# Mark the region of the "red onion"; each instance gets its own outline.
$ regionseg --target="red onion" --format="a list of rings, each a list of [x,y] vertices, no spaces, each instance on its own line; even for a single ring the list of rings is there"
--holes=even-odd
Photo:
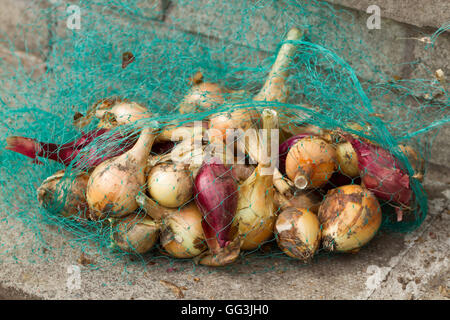
[[[303,133],[291,137],[283,142],[279,147],[279,171],[285,175],[286,173],[285,168],[286,158],[290,148],[299,140],[305,138],[305,137],[314,136],[314,134],[308,133]]]
[[[233,178],[231,171],[224,166],[218,158],[213,158],[209,161],[203,163],[199,170],[194,183],[196,195],[196,202],[203,215],[202,225],[206,240],[209,247],[212,252],[219,250],[227,246],[232,240],[231,229],[234,217],[236,213],[238,202],[237,184]]]
[[[409,207],[412,196],[412,190],[410,184],[410,178],[399,161],[391,153],[380,147],[353,137],[349,135],[344,136],[352,145],[358,157],[358,164],[360,171],[362,181],[366,188],[373,192],[380,199],[398,204],[404,207]],[[398,222],[402,220],[402,209],[397,207],[396,210]]]
[[[33,163],[41,163],[36,157],[42,157],[59,162],[67,166],[75,160],[74,166],[79,168],[88,169],[95,167],[106,160],[120,155],[131,149],[136,141],[135,137],[126,139],[122,134],[117,131],[109,134],[110,130],[106,129],[96,129],[82,135],[79,139],[62,145],[53,143],[40,142],[34,139],[23,137],[12,136],[7,138],[7,144],[6,149],[17,152],[33,159]]]

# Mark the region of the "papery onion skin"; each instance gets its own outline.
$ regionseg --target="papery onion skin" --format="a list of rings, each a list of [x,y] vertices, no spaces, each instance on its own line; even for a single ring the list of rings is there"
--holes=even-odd
[[[336,152],[333,146],[322,139],[318,137],[304,137],[296,142],[290,149],[286,158],[286,174],[295,184],[300,189],[316,188],[325,184],[331,177],[336,168]],[[301,186],[297,182],[300,177],[303,182]]]
[[[118,247],[127,252],[142,254],[148,252],[156,244],[159,235],[160,225],[149,217],[142,214],[133,213],[122,219],[112,219],[112,226],[111,235],[112,245]]]
[[[277,206],[282,210],[284,210],[290,207],[301,209],[306,209],[313,212],[313,213],[317,213],[321,203],[323,199],[319,194],[312,190],[308,190],[303,192],[299,191],[294,195],[283,195],[278,192],[275,193],[274,197],[274,201]]]
[[[82,219],[86,219],[90,217],[89,208],[86,197],[86,188],[89,178],[89,174],[83,172],[74,176],[73,175],[65,176],[64,170],[61,170],[44,180],[40,187],[37,190],[37,198],[42,207],[50,211],[57,210],[63,217],[77,217]]]
[[[17,152],[33,159],[35,163],[41,163],[36,157],[43,157],[63,164],[67,166],[71,164],[76,168],[85,169],[90,169],[109,159],[120,155],[131,149],[136,141],[136,137],[126,137],[117,131],[113,132],[107,129],[96,129],[84,134],[78,139],[68,143],[60,145],[60,144],[40,142],[34,139],[23,137],[12,136],[7,138],[7,144],[6,149]]]
[[[278,245],[283,252],[289,256],[300,260],[304,262],[309,262],[313,257],[320,245],[321,235],[321,230],[319,221],[316,215],[307,209],[294,208],[292,207],[279,214],[274,229]]]
[[[152,198],[165,207],[174,208],[181,206],[193,198],[193,179],[189,170],[184,166],[180,164],[168,163],[161,163],[152,168],[149,173],[147,182],[149,193],[152,197]]]
[[[120,125],[131,124],[134,122],[144,119],[150,118],[152,115],[147,108],[135,102],[122,101],[113,105],[112,109],[106,110],[96,110],[96,117],[103,119],[99,122],[98,127],[110,129],[111,128]],[[113,123],[104,120],[108,119],[107,115],[111,116],[114,120]]]
[[[378,201],[372,192],[358,185],[348,185],[333,189],[328,192],[324,201],[319,209],[318,215],[322,228],[323,247],[329,251],[346,252],[356,251],[369,242],[374,237],[380,226],[382,221],[382,213]]]
[[[366,188],[373,192],[377,197],[393,204],[399,204],[405,207],[409,208],[412,198],[413,193],[410,184],[410,178],[399,161],[389,152],[379,146],[374,145],[361,139],[356,139],[349,135],[345,135],[346,139],[351,143],[358,157],[358,164],[360,171],[362,182]],[[401,208],[397,213],[399,222],[401,219]]]
[[[218,250],[227,246],[232,240],[232,223],[236,213],[238,201],[237,185],[229,169],[224,166],[219,159],[213,158],[209,161],[203,163],[198,172],[194,182],[196,198],[195,199],[196,203],[203,215],[202,225],[206,240],[211,251]]]
[[[336,157],[339,167],[340,171],[344,174],[349,177],[355,177],[359,176],[358,157],[352,146],[349,142],[344,142],[336,145]]]
[[[161,232],[161,244],[163,248],[167,253],[176,258],[191,258],[199,255],[207,249],[207,245],[204,236],[202,226],[202,221],[203,217],[195,203],[190,203],[190,204],[174,212],[168,217],[164,219],[163,226]]]
[[[179,112],[183,114],[190,113],[207,110],[215,106],[220,105],[224,103],[224,95],[230,91],[215,83],[205,82],[201,82],[203,83],[196,84],[191,88],[184,98],[179,107]]]

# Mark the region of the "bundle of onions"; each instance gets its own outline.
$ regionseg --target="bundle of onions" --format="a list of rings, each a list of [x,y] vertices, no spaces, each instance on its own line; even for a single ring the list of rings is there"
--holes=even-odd
[[[321,236],[321,230],[319,221],[316,215],[307,209],[301,209],[292,207],[283,211],[278,217],[274,229],[278,245],[283,252],[289,256],[300,260],[304,262],[308,262],[312,259],[320,244]]]
[[[157,242],[160,231],[160,224],[154,221],[146,215],[137,213],[133,213],[122,219],[118,219],[110,218],[111,226],[111,247],[118,247],[127,252],[142,254],[148,252],[155,244]]]
[[[186,165],[171,163],[162,163],[153,167],[148,174],[147,184],[149,193],[157,202],[166,207],[174,208],[179,207],[192,199],[193,193],[193,179],[190,171]]]
[[[178,209],[169,208],[162,206],[154,201],[143,193],[138,193],[136,200],[141,208],[156,221],[159,221],[161,225],[161,245],[165,252],[174,257],[179,258],[191,258],[199,255],[207,249],[207,245],[204,236],[202,225],[202,215],[195,204],[191,203]]]
[[[44,180],[40,187],[37,190],[37,197],[40,204],[46,209],[50,211],[55,211],[66,217],[76,217],[86,219],[90,217],[88,205],[85,192],[89,177],[89,175],[83,172],[75,175],[67,175],[64,170],[60,170],[53,175]]]
[[[94,213],[101,217],[108,215],[116,217],[124,216],[136,210],[138,205],[134,199],[145,183],[145,169],[147,165],[148,156],[155,138],[155,134],[153,128],[145,128],[142,131],[138,140],[132,149],[118,157],[107,160],[95,168],[90,177],[87,187],[87,198],[89,206]]]
[[[292,180],[297,188],[301,189],[316,188],[324,185],[331,177],[336,168],[336,152],[333,146],[321,138],[314,136],[307,137],[304,137],[299,140],[290,148],[286,158],[285,167],[288,178]]]
[[[264,242],[273,236],[273,227],[276,217],[276,207],[274,202],[273,171],[269,168],[271,163],[268,164],[260,159],[259,163],[252,175],[239,186],[239,192],[238,207],[236,217],[239,222],[239,232],[242,239],[241,250],[252,250],[257,248]],[[265,109],[262,114],[263,128],[268,130],[267,143],[265,145],[260,137],[259,142],[259,147],[261,151],[265,148],[267,152],[266,154],[270,156],[271,137],[270,130],[278,127],[278,120],[276,111]]]
[[[237,185],[229,169],[224,166],[220,160],[221,159],[213,158],[203,163],[198,172],[194,183],[196,196],[195,200],[198,207],[201,211],[203,216],[202,227],[209,250],[209,254],[204,257],[200,260],[201,264],[216,266],[226,265],[236,260],[239,254],[240,240],[235,223],[235,216],[238,204]]]
[[[322,231],[323,247],[329,251],[348,252],[353,252],[357,251],[374,237],[381,224],[382,218],[382,214],[380,206],[375,196],[368,190],[358,185],[347,185],[333,189],[328,192],[324,201],[319,209],[318,217],[322,226]]]
[[[357,155],[358,161],[358,166],[360,171],[362,182],[366,188],[373,192],[377,197],[388,202],[392,205],[396,207],[397,221],[402,221],[403,209],[409,209],[413,194],[410,184],[410,178],[399,161],[392,154],[381,147],[370,143],[361,139],[357,139],[350,135],[345,135],[345,137],[352,145]]]
[[[111,131],[107,129],[96,129],[84,134],[76,140],[62,145],[51,143],[40,142],[30,138],[13,136],[7,138],[7,144],[6,149],[17,152],[33,159],[33,163],[41,163],[36,157],[43,157],[63,164],[67,166],[70,164],[77,168],[84,169],[90,169],[98,165],[104,161],[120,155],[131,149],[136,141],[136,137],[132,135],[126,135],[118,131]]]

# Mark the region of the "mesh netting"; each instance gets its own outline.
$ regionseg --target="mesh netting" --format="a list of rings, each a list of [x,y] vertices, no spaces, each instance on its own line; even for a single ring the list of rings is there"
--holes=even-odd
[[[247,265],[252,261],[277,257],[309,261],[314,255],[340,251],[354,251],[365,245],[378,230],[411,231],[419,226],[427,214],[427,198],[421,183],[432,142],[441,126],[449,121],[449,96],[444,81],[423,61],[404,61],[392,63],[378,51],[373,55],[374,45],[368,46],[362,37],[365,26],[357,23],[355,14],[323,2],[309,1],[179,1],[167,9],[146,1],[80,1],[67,12],[67,4],[54,1],[29,10],[40,10],[38,19],[17,28],[38,38],[50,31],[50,42],[36,50],[47,57],[44,65],[12,67],[2,60],[0,93],[2,132],[1,148],[2,224],[18,218],[27,229],[18,235],[15,248],[1,251],[4,257],[13,254],[25,232],[34,234],[31,261],[42,255],[42,249],[58,252],[70,247],[96,257],[94,268],[119,263],[127,256],[138,262],[165,261],[165,266],[184,258],[190,266],[205,265]],[[393,70],[400,65],[413,65],[427,74],[428,78],[400,79]],[[226,129],[255,129],[257,134],[228,140],[222,136]],[[277,157],[265,162],[258,151],[269,149],[268,141],[276,145]],[[437,36],[449,28],[445,26],[429,37],[428,53],[440,49],[435,44]],[[240,162],[224,163],[215,162],[230,152],[240,153]],[[80,29],[69,29],[66,23],[72,21],[80,8]],[[64,237],[64,246],[56,248],[51,246],[50,237]],[[12,40],[5,35],[2,45],[9,47],[12,55],[17,54]],[[280,169],[262,175],[263,169],[277,162]],[[276,129],[277,134],[268,138],[260,129]],[[215,152],[212,160],[197,153],[207,150]],[[340,243],[339,233],[353,241]],[[174,149],[183,161],[173,161]],[[210,177],[202,185],[200,177]]]

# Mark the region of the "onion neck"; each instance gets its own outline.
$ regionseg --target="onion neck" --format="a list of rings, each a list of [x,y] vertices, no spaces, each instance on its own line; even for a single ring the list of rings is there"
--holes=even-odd
[[[150,152],[153,144],[155,140],[156,136],[154,132],[154,129],[150,127],[145,127],[147,128],[143,129],[136,143],[131,150],[124,154],[123,157],[133,156],[137,163],[142,164],[146,164]]]

